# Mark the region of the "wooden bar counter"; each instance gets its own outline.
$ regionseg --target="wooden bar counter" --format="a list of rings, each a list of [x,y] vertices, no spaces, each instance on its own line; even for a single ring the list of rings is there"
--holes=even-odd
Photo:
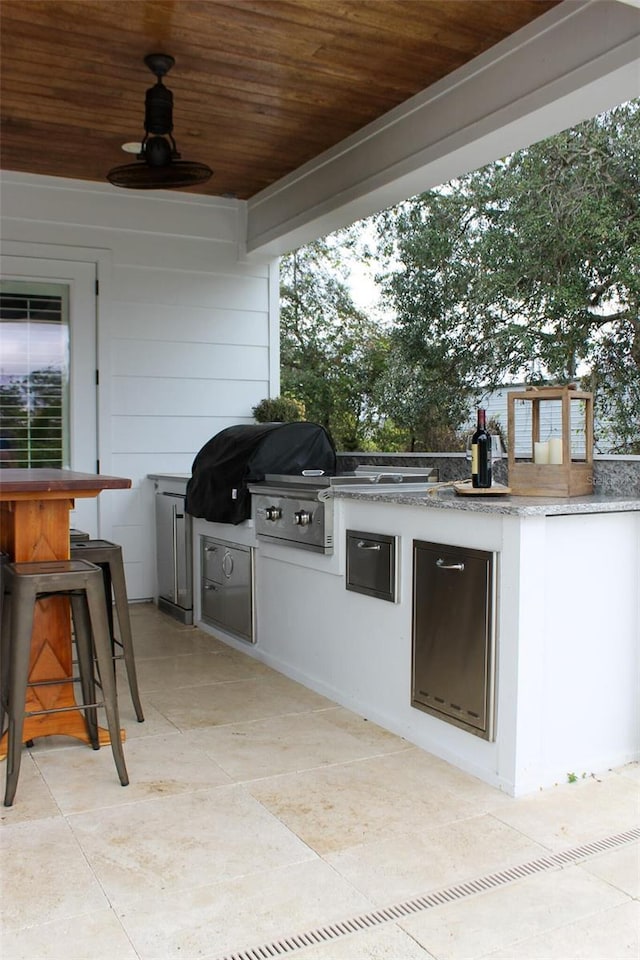
[[[104,490],[130,488],[130,479],[55,469],[9,469],[0,469],[0,550],[17,562],[45,561],[70,558],[70,513],[76,498],[95,498]],[[52,597],[38,602],[35,612],[30,663],[30,680],[55,680],[51,685],[28,688],[26,710],[31,711],[72,707],[67,711],[25,718],[24,741],[60,733],[89,743],[83,716],[75,701],[72,683],[55,683],[56,678],[69,677],[72,672],[72,646],[69,601],[64,597]],[[6,734],[0,742],[0,758],[6,756]],[[107,731],[101,731],[101,742],[109,743]]]

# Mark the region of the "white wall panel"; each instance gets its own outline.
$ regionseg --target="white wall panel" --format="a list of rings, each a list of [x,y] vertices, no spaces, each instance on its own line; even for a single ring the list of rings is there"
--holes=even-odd
[[[267,395],[268,385],[267,381],[229,381],[225,382],[194,380],[181,380],[162,378],[147,379],[142,389],[140,379],[117,377],[114,382],[113,415],[186,416],[190,415],[199,416],[242,416]]]
[[[268,266],[260,261],[256,264],[238,262],[238,245],[227,240],[188,238],[183,238],[177,244],[175,237],[164,234],[145,234],[144,242],[140,242],[140,236],[137,232],[123,233],[118,248],[118,262],[125,264],[156,269],[166,264],[173,270],[183,270],[193,272],[207,272],[212,270],[265,278],[268,274]]]
[[[176,244],[175,237],[169,237],[163,247],[173,247],[178,258],[176,265],[178,269],[207,269],[218,263],[223,267],[238,262],[238,245],[234,242],[213,239],[201,240],[189,238],[185,239],[186,250],[182,251],[182,243]],[[112,238],[112,230],[98,224],[57,224],[53,222],[38,222],[39,243],[67,246],[78,246],[81,237],[82,243],[92,247],[110,249],[109,244]],[[155,236],[145,233],[142,243],[140,233],[121,233],[124,243],[118,245],[118,255],[121,262],[125,263],[135,258],[143,266],[153,266]],[[33,230],[31,222],[3,215],[3,223],[15,241],[28,242]],[[2,174],[2,183],[6,183],[7,175]],[[7,204],[1,202],[0,207],[5,210]],[[261,275],[260,271],[254,271],[254,275]]]
[[[136,528],[138,538],[141,518],[145,510],[149,509],[148,498],[146,495],[146,486],[150,481],[145,479],[137,483],[128,490],[122,492],[122,494],[118,499],[117,521],[119,526],[130,526]]]
[[[113,373],[118,376],[149,377],[169,377],[181,379],[268,380],[268,348],[214,343],[184,343],[177,341],[157,341],[152,344],[142,340],[116,340],[113,344],[112,353]]]
[[[182,342],[230,344],[269,346],[268,316],[266,311],[225,310],[215,307],[206,308],[181,305],[179,311],[173,306],[160,304],[146,305],[124,302],[119,299],[113,311],[112,333],[114,337],[136,339],[175,340],[177,333]]]
[[[182,239],[186,237],[223,240],[238,245],[244,238],[244,205],[238,201],[161,191],[120,190],[111,186],[88,182],[12,173],[3,175],[3,183],[11,183],[11,191],[2,190],[2,217],[34,222],[43,225],[50,224],[56,232],[65,225],[73,230],[89,227],[95,231],[103,231],[110,247],[113,230],[121,236],[125,230],[137,235],[158,233]]]
[[[160,449],[171,454],[185,454],[192,459],[192,452],[197,452],[207,440],[231,423],[221,417],[129,416],[115,416],[112,422],[112,434],[111,441],[114,454],[138,454],[145,453],[154,454]],[[172,463],[158,472],[166,472],[176,468]],[[240,422],[238,418],[227,418],[235,423]]]
[[[171,270],[167,268],[155,270],[116,265],[114,270],[117,298],[134,302],[200,306],[214,305],[219,308],[249,310],[263,310],[268,292],[268,279],[229,274],[219,275],[214,273],[202,274]]]
[[[128,517],[131,524],[136,526],[139,537],[141,533],[140,519],[141,515],[141,508],[139,488],[135,480],[131,480],[133,484],[130,489],[104,491],[97,499],[100,529],[97,533],[99,537],[107,536],[103,528],[107,521],[109,525],[109,540],[116,540],[113,535],[114,517],[120,522],[122,517]],[[126,472],[113,473],[117,476],[127,476]]]
[[[112,460],[111,470],[114,475],[121,476],[127,475],[138,478],[136,482],[142,485],[150,483],[147,478],[147,474],[160,473],[185,473],[190,474],[195,455],[208,439],[226,427],[239,423],[249,423],[253,422],[251,418],[231,417],[233,418],[211,418],[211,430],[203,429],[202,439],[192,454],[179,451],[154,452],[114,453]]]

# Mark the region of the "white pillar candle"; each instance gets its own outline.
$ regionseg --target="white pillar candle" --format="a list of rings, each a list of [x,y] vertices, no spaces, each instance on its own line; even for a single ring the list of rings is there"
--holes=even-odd
[[[539,464],[549,464],[549,441],[542,441],[540,442],[534,442],[534,463]]]
[[[561,465],[563,462],[562,438],[558,437],[553,437],[548,440],[549,452],[549,458],[548,462],[551,464],[557,464]]]

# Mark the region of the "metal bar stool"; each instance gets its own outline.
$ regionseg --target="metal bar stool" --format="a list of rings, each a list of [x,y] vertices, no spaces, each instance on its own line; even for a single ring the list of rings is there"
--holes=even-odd
[[[35,605],[38,600],[53,596],[70,596],[87,733],[94,750],[99,748],[96,707],[104,707],[114,760],[121,784],[125,787],[129,783],[121,740],[116,688],[111,659],[111,648],[105,609],[101,569],[91,563],[78,560],[56,560],[54,561],[6,564],[3,571],[5,592],[2,628],[0,731],[4,730],[5,714],[8,714],[7,767],[4,806],[11,806],[15,797],[21,761],[23,729],[25,716],[48,713],[52,710],[27,711],[25,705],[28,686],[44,685],[52,681],[42,680],[29,682],[29,665]],[[97,662],[102,699],[95,702],[95,682],[91,638]],[[56,683],[74,682],[74,677],[55,679]],[[70,706],[53,710],[78,709]]]
[[[138,722],[144,722],[144,717],[138,689],[133,642],[130,620],[121,546],[109,541],[98,539],[71,542],[71,559],[86,559],[102,568],[104,589],[112,648],[113,661],[124,658],[131,697]],[[112,591],[119,625],[120,640],[116,638],[114,629],[112,603]],[[115,653],[116,646],[123,651],[119,654]]]
[[[2,622],[2,614],[4,590],[4,586],[3,569],[4,565],[10,562],[10,558],[9,554],[4,553],[0,553],[0,626]]]
[[[70,539],[71,543],[88,540],[90,539],[90,534],[84,531],[80,530],[76,528],[70,528],[69,532],[70,534]]]

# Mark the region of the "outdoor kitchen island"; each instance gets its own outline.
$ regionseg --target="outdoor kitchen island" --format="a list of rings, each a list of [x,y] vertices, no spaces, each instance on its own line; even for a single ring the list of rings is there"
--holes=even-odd
[[[258,539],[255,552],[255,589],[257,636],[255,646],[237,645],[276,669],[514,796],[524,793],[639,758],[639,672],[640,499],[591,496],[568,499],[508,497],[475,498],[458,496],[449,488],[434,493],[347,486],[334,491],[334,550],[326,555]],[[488,666],[495,676],[494,725],[489,740],[411,705],[413,572],[414,540],[490,553],[495,563],[495,654]],[[347,530],[395,537],[397,586],[393,603],[345,589]]]

